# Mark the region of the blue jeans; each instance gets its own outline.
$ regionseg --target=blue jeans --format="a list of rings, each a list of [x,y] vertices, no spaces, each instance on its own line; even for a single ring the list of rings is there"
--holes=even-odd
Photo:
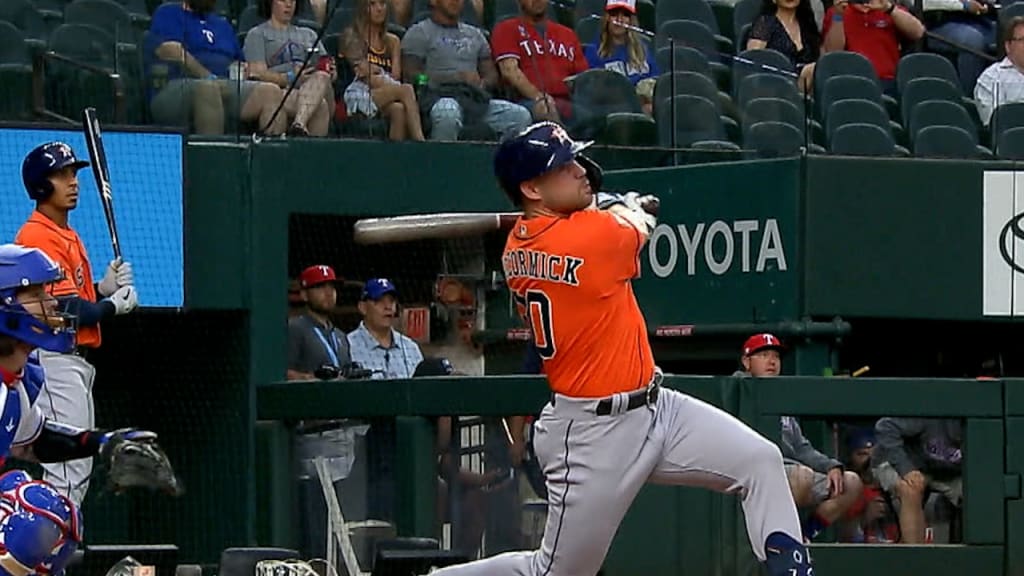
[[[932,32],[937,35],[982,52],[986,52],[989,45],[995,42],[996,32],[996,26],[994,21],[983,18],[975,18],[970,20],[960,21],[950,21],[933,28]],[[988,64],[985,60],[967,52],[959,51],[954,47],[937,40],[931,46],[942,52],[955,52],[957,56],[957,65],[962,86],[965,94],[969,96],[973,95],[975,83]]]
[[[463,111],[457,100],[445,97],[438,100],[432,107],[430,111],[430,117],[432,125],[430,139],[440,141],[457,141],[463,125]],[[526,128],[532,119],[530,111],[517,104],[503,100],[491,99],[483,121],[500,136]]]

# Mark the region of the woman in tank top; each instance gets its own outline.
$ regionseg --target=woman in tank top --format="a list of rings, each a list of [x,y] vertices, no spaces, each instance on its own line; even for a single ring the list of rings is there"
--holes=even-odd
[[[401,74],[400,39],[386,30],[387,16],[387,0],[357,0],[353,18],[353,24],[345,30],[341,44],[342,56],[347,59],[355,73],[356,78],[346,89],[343,97],[349,114],[363,114],[370,118],[380,114],[390,120],[390,140],[424,140],[419,108],[412,85],[400,83]]]

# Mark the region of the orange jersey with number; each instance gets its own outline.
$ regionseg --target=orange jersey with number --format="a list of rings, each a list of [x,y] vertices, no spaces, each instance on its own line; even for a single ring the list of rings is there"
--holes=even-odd
[[[34,211],[19,231],[14,242],[27,247],[39,248],[61,267],[64,278],[53,287],[53,295],[58,298],[72,295],[90,302],[96,302],[96,293],[86,249],[77,232],[69,228],[63,228],[38,211]],[[99,347],[101,340],[100,329],[98,325],[78,327],[76,337],[78,346]]]
[[[644,241],[637,230],[606,211],[583,210],[566,217],[541,216],[517,221],[507,241],[503,256],[504,274],[520,313],[530,328],[552,390],[557,393],[574,397],[601,397],[642,387],[653,377],[654,363],[645,322],[634,295],[630,281],[639,273],[638,253]]]

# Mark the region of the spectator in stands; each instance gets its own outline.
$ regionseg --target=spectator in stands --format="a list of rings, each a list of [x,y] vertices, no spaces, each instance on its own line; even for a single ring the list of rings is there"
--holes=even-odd
[[[989,124],[993,111],[1001,104],[1024,101],[1024,16],[1014,16],[1005,25],[1003,37],[1006,56],[1000,61],[989,66],[980,76],[975,86],[974,93],[980,118],[985,125]]]
[[[635,31],[625,28],[622,24],[640,27],[636,14],[636,0],[608,0],[605,7],[605,13],[602,19],[601,35],[597,44],[584,44],[584,54],[590,68],[603,68],[623,74],[635,85],[646,78],[656,78],[659,73],[654,52],[649,43]]]
[[[873,449],[876,443],[873,429],[852,429],[847,437],[848,455],[846,465],[847,469],[857,474],[863,484],[863,490],[860,496],[846,513],[847,522],[842,523],[840,540],[844,542],[869,543],[893,543],[899,540],[898,525],[893,512],[885,499],[884,494],[873,475],[870,466]]]
[[[244,121],[259,121],[259,130],[268,135],[280,135],[285,131],[287,120],[284,114],[275,114],[284,96],[279,87],[271,83],[245,79],[244,58],[234,30],[229,22],[215,12],[216,0],[185,0],[180,4],[161,4],[154,13],[144,51],[148,79],[151,111],[155,122],[166,125],[187,126],[192,123],[197,134],[223,134],[227,109]]]
[[[261,16],[267,18],[265,22],[251,29],[246,35],[244,49],[250,78],[273,83],[286,91],[293,82],[296,86],[285,99],[284,111],[291,120],[289,135],[326,137],[334,104],[333,81],[335,77],[334,60],[317,40],[317,32],[308,28],[295,26],[291,22],[297,5],[297,0],[259,0],[258,9]],[[310,50],[315,52],[303,69]]]
[[[847,50],[859,53],[871,61],[886,93],[895,96],[897,91],[895,79],[897,65],[900,58],[900,41],[916,41],[924,35],[925,30],[923,24],[905,8],[892,0],[869,0],[866,4],[852,3],[841,0],[827,10],[823,27],[823,51],[827,52]]]
[[[406,82],[414,83],[418,75],[426,74],[429,80],[429,87],[419,94],[420,105],[429,115],[431,123],[430,136],[432,140],[456,141],[464,124],[484,123],[500,135],[518,132],[531,122],[530,111],[517,104],[492,97],[491,92],[497,88],[499,78],[488,42],[481,30],[459,20],[465,0],[432,0],[432,15],[409,28],[402,40],[403,75]]]
[[[349,115],[361,114],[371,118],[379,113],[390,120],[389,136],[391,140],[425,140],[416,96],[412,86],[398,81],[402,77],[401,62],[401,43],[396,35],[387,31],[387,0],[357,0],[352,25],[344,31],[341,42],[342,55],[350,63],[356,77],[346,89],[343,96]]]
[[[784,415],[781,420],[781,450],[792,493],[798,508],[813,510],[803,523],[804,537],[811,541],[825,528],[842,517],[860,495],[862,487],[859,477],[852,472],[844,471],[843,465],[837,460],[816,450],[803,434],[798,419]],[[775,335],[765,333],[751,336],[743,345],[741,360],[743,369],[733,376],[776,377],[780,372],[782,343]]]
[[[287,380],[309,380],[314,378],[314,372],[322,366],[329,365],[339,369],[350,362],[349,346],[347,336],[333,324],[330,316],[337,303],[336,275],[332,267],[324,265],[315,265],[304,269],[299,278],[300,296],[306,305],[306,312],[288,321],[289,344]]]
[[[359,326],[347,335],[352,360],[367,369],[374,371],[372,377],[392,379],[411,378],[416,368],[423,359],[422,353],[417,343],[393,328],[398,315],[398,291],[392,282],[385,278],[376,278],[367,281],[364,286],[358,307],[363,319]]]
[[[578,38],[573,30],[547,18],[548,0],[520,0],[520,16],[507,19],[495,25],[492,34],[492,50],[502,79],[524,106],[531,110],[535,120],[547,120],[558,121],[573,118],[569,87],[565,80],[588,69],[588,65]]]
[[[787,57],[799,73],[799,85],[802,91],[809,93],[813,84],[813,70],[820,53],[821,36],[811,4],[811,0],[763,0],[761,13],[753,22],[746,49],[771,49],[779,52]]]
[[[922,544],[925,539],[925,523],[924,504],[928,491],[941,493],[954,508],[960,506],[963,493],[962,478],[962,423],[955,419],[894,418],[880,418],[874,427],[878,443],[872,456],[873,473],[882,488],[890,495],[898,509],[901,543]]]
[[[986,53],[996,40],[996,21],[988,16],[989,4],[983,0],[923,0],[924,19],[928,28],[935,34],[929,40],[935,40],[936,36],[948,39],[978,52]],[[964,94],[972,94],[977,80],[987,64],[988,60],[939,41],[934,43],[930,41],[929,47],[946,52],[955,52],[957,56],[957,66]]]
[[[288,292],[288,319],[299,316],[304,314],[306,310],[306,304],[302,297],[300,284],[298,279],[293,279],[289,281]]]

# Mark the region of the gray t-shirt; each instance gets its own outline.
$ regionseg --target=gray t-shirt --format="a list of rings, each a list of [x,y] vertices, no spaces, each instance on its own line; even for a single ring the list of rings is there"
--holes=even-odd
[[[247,62],[264,61],[271,71],[285,73],[304,61],[308,49],[313,46],[317,36],[316,32],[308,28],[291,25],[284,29],[273,28],[269,20],[249,30],[246,36],[244,46],[244,54]],[[316,54],[306,67],[316,68],[318,57],[328,55],[322,44],[316,43]]]
[[[442,26],[428,18],[417,23],[408,29],[402,40],[401,48],[403,53],[423,60],[427,76],[432,78],[443,75],[452,75],[459,72],[478,71],[479,60],[491,58],[491,49],[481,30],[471,25],[461,22],[455,27]]]
[[[312,318],[307,313],[290,319],[288,323],[289,342],[288,369],[302,372],[311,373],[322,365],[329,364],[341,367],[351,361],[348,343],[345,333],[333,326],[329,330],[322,327]]]

